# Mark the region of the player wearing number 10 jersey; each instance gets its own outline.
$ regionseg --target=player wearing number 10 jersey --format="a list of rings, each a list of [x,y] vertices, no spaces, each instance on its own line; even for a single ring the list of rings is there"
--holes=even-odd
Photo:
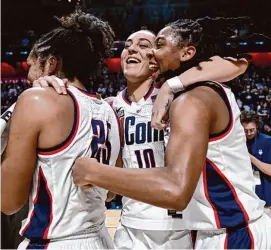
[[[151,85],[148,91],[142,99],[138,103],[130,101],[130,100],[127,94],[127,89],[125,89],[118,94],[113,103],[113,108],[115,109],[123,124],[124,136],[124,143],[122,151],[123,168],[147,168],[164,167],[164,131],[162,130],[158,131],[151,128],[151,117],[153,101],[159,90],[152,85]],[[177,227],[176,219],[169,216],[167,210],[144,203],[125,197],[123,197],[123,208],[121,220],[124,225],[133,225],[134,228],[144,228],[147,230],[165,230],[174,228],[174,220]],[[144,224],[141,223],[144,218]]]
[[[155,35],[149,31],[142,30],[131,34],[128,38],[121,56],[121,62],[124,75],[127,80],[127,88],[120,92],[114,99],[112,105],[118,116],[123,126],[124,142],[122,152],[123,168],[157,168],[164,167],[164,132],[152,129],[151,126],[151,118],[153,102],[159,90],[153,86],[151,76],[153,72],[149,67],[149,60],[146,53],[154,46]],[[121,222],[114,236],[114,241],[116,249],[172,249],[181,248],[188,249],[192,248],[190,231],[184,229],[181,217],[175,218],[168,214],[168,210],[154,206],[125,197],[122,198],[123,208],[121,218]],[[148,185],[148,183],[142,183],[142,185]]]
[[[140,249],[155,248],[171,249],[178,248],[180,243],[182,243],[182,248],[192,248],[190,231],[184,229],[181,215],[177,218],[173,218],[166,209],[150,205],[124,196],[122,200],[123,206],[121,217],[121,223],[116,232],[114,242],[118,250],[125,247],[129,249],[135,249],[140,247]],[[150,84],[149,89],[139,102],[133,102],[129,99],[126,88],[120,92],[113,102],[112,106],[116,111],[123,125],[124,141],[122,152],[123,168],[155,168],[164,167],[164,131],[155,130],[151,128],[151,117],[153,101],[159,90]],[[141,185],[147,185],[145,182]]]

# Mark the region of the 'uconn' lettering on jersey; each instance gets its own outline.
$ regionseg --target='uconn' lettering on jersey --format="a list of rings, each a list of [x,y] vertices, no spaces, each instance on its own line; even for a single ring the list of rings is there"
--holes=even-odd
[[[163,130],[159,131],[151,128],[151,122],[142,122],[135,125],[135,119],[137,119],[133,116],[130,116],[125,118],[125,126],[124,124],[125,132],[124,130],[125,141],[127,145],[139,144],[143,144],[147,142],[154,142],[163,141],[164,139],[164,134]],[[132,133],[131,131],[131,127],[132,127],[135,126],[135,133],[133,128]]]

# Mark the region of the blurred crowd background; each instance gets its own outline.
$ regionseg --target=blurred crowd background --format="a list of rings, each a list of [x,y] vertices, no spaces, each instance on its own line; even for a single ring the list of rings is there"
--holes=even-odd
[[[241,110],[255,110],[260,117],[260,131],[271,135],[271,124],[270,120],[271,110],[271,44],[261,39],[249,44],[246,40],[246,34],[252,31],[265,34],[271,36],[270,0],[166,0],[90,0],[3,0],[2,5],[2,39],[1,62],[1,114],[14,102],[23,91],[28,88],[26,59],[33,43],[39,36],[57,25],[53,16],[59,16],[70,13],[75,8],[83,8],[109,22],[116,34],[116,40],[112,48],[113,58],[106,61],[104,70],[97,78],[97,91],[103,97],[116,96],[118,92],[126,87],[126,81],[121,71],[119,58],[126,38],[133,32],[143,28],[156,32],[170,22],[180,18],[198,18],[206,16],[250,16],[254,22],[235,32],[243,38],[238,45],[241,52],[250,52],[253,58],[246,73],[229,83],[237,99],[238,104]],[[107,207],[116,208],[121,208],[120,196]]]

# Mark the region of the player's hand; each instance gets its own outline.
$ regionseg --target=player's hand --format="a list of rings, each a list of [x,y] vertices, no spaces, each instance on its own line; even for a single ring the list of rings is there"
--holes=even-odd
[[[54,88],[58,94],[67,94],[66,86],[68,85],[68,79],[61,79],[53,75],[51,76],[44,76],[39,78],[33,82],[33,87],[46,87],[50,86]]]
[[[160,130],[165,129],[167,125],[168,119],[168,112],[174,98],[174,94],[173,94],[171,89],[168,85],[166,81],[160,89],[153,106],[152,115],[152,119],[151,124],[153,128]]]
[[[91,175],[99,168],[99,164],[95,158],[78,158],[75,162],[74,167],[73,165],[72,172],[73,180],[75,184],[76,185],[80,187],[91,187]]]

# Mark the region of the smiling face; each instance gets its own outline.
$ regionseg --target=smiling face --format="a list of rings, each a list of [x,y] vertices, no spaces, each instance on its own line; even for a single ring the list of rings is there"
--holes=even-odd
[[[242,125],[244,128],[245,133],[247,140],[252,140],[255,136],[256,138],[257,132],[257,124],[254,122],[243,122]]]
[[[146,80],[150,78],[156,67],[154,67],[154,58],[151,63],[147,55],[148,51],[153,48],[155,44],[155,35],[148,31],[138,31],[129,36],[125,43],[125,47],[121,55],[121,64],[123,71],[124,75],[128,81],[133,82],[141,82]]]
[[[180,40],[183,38],[178,37],[172,28],[169,26],[161,30],[158,34],[156,38],[156,45],[154,50],[153,48],[149,54],[150,60],[153,56],[159,66],[160,72],[165,72],[169,70],[175,70],[180,67],[182,63],[189,60],[194,56],[196,52],[196,48],[192,45],[185,45],[185,43]]]
[[[174,70],[180,67],[180,53],[182,49],[178,44],[178,40],[174,35],[171,28],[170,27],[166,27],[159,32],[156,39],[156,49],[153,50],[154,56],[156,60],[159,65],[160,71],[163,72],[170,70]]]

